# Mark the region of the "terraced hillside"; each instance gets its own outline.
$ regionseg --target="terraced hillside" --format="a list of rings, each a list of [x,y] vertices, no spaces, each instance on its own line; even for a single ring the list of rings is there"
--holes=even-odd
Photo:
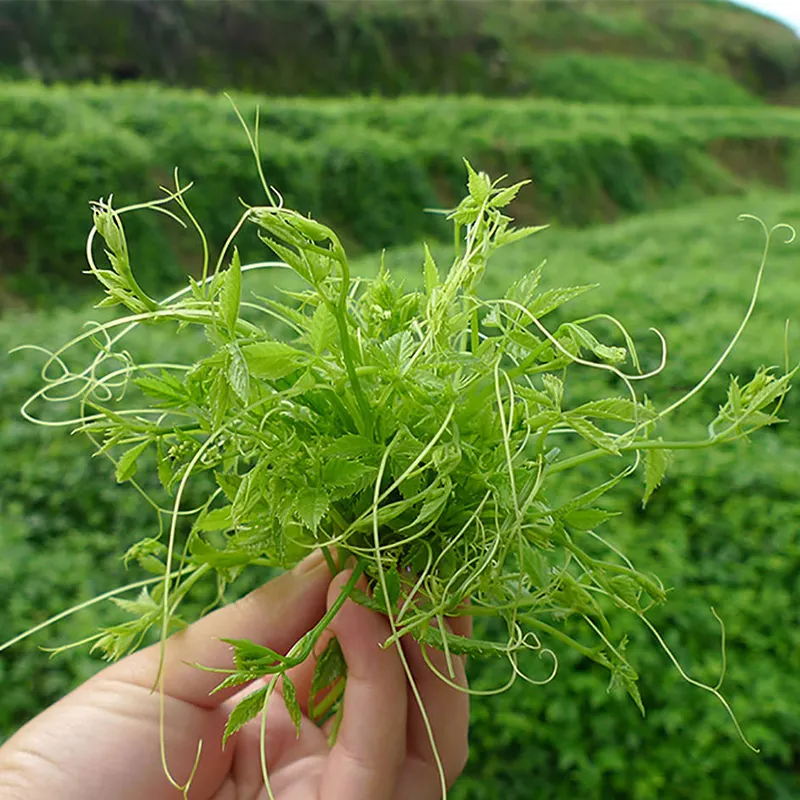
[[[424,210],[451,207],[462,190],[464,156],[480,168],[534,181],[512,210],[522,221],[583,225],[717,195],[734,195],[757,186],[800,188],[800,110],[774,107],[680,107],[574,104],[551,100],[491,99],[477,97],[319,100],[272,99],[237,93],[234,101],[250,122],[261,107],[261,155],[265,173],[292,206],[335,224],[355,253],[447,234],[440,217]],[[0,275],[5,294],[40,301],[59,297],[59,290],[89,285],[83,277],[83,244],[89,221],[87,201],[113,192],[119,203],[156,195],[158,185],[171,184],[177,166],[183,182],[196,182],[188,201],[214,242],[221,243],[240,212],[230,198],[239,196],[253,204],[262,199],[246,138],[226,97],[146,86],[120,89],[84,86],[48,88],[33,84],[0,85],[0,114],[6,121],[0,132]],[[144,283],[163,288],[192,266],[193,242],[156,218],[135,222]],[[261,252],[257,242],[244,240],[248,254]]]
[[[688,88],[694,84],[732,98],[736,86],[725,88],[725,78],[772,102],[796,102],[800,71],[800,44],[795,34],[774,21],[724,0],[469,0],[354,0],[332,3],[321,0],[248,0],[196,3],[191,0],[173,0],[169,4],[136,0],[120,5],[112,0],[68,4],[55,0],[5,0],[0,15],[0,69],[11,77],[52,80],[152,80],[175,85],[227,89],[234,87],[275,95],[314,95],[457,93],[552,96],[599,101],[643,100],[641,90],[647,84],[663,103],[708,101]],[[593,97],[576,96],[575,80],[586,81],[586,59],[603,57],[590,71]]]

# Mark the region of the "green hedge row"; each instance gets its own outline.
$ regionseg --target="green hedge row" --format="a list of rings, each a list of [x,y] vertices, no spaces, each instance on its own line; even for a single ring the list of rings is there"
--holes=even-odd
[[[534,179],[513,210],[522,220],[580,225],[708,195],[737,192],[752,182],[792,186],[799,181],[800,112],[784,109],[677,109],[566,104],[552,101],[508,101],[479,98],[412,98],[393,101],[358,99],[333,101],[267,100],[249,95],[235,98],[246,118],[253,119],[257,105],[264,107],[260,144],[265,173],[291,205],[336,225],[352,248],[371,250],[445,233],[441,218],[424,212],[427,207],[451,207],[463,193],[463,156],[487,171]],[[82,276],[84,239],[90,223],[87,201],[113,193],[120,204],[158,196],[157,186],[171,183],[174,167],[180,167],[183,182],[197,182],[187,199],[217,248],[242,212],[234,197],[254,204],[264,200],[247,142],[225,97],[140,86],[124,90],[94,87],[46,88],[36,85],[0,85],[0,113],[6,121],[0,136],[0,274],[10,290],[44,301],[62,286],[89,285]],[[157,291],[197,264],[195,240],[154,213],[135,222],[136,258],[145,286]],[[259,258],[263,252],[252,236],[242,244],[248,257]]]
[[[713,697],[683,682],[647,631],[632,626],[629,652],[641,675],[640,684],[648,715],[643,721],[630,700],[606,695],[607,673],[560,651],[561,673],[545,688],[518,684],[509,694],[474,700],[471,763],[453,793],[457,800],[489,797],[606,800],[791,798],[799,795],[800,715],[800,631],[796,614],[800,595],[800,538],[796,524],[800,510],[800,398],[791,396],[783,411],[790,423],[733,449],[679,456],[667,480],[643,512],[636,481],[618,494],[613,507],[625,514],[604,525],[603,534],[675,590],[654,620],[690,675],[713,683],[720,667],[719,629],[708,607],[713,605],[728,625],[727,694],[747,734],[763,752],[754,756],[736,738],[730,721]],[[570,315],[599,310],[614,312],[640,341],[644,363],[655,359],[657,348],[648,345],[647,325],[661,327],[671,347],[668,369],[643,391],[662,403],[701,378],[744,314],[763,243],[757,226],[734,220],[741,210],[759,214],[769,223],[800,223],[800,195],[758,195],[709,201],[685,209],[643,215],[613,226],[542,233],[500,256],[488,271],[486,292],[494,294],[547,255],[546,287],[598,280],[602,287],[571,303]],[[0,459],[0,538],[4,547],[0,573],[0,637],[5,638],[74,602],[84,600],[125,578],[117,557],[131,541],[153,533],[151,516],[131,487],[115,485],[110,469],[78,438],[32,426],[15,415],[19,402],[38,385],[36,355],[21,353],[0,361],[0,450],[15,457]],[[0,657],[0,738],[99,666],[81,649],[51,661],[35,648],[86,637],[114,609],[96,608]],[[716,413],[730,371],[747,374],[763,363],[783,363],[783,323],[799,306],[796,245],[785,247],[774,242],[760,305],[736,356],[702,399],[688,406],[674,428],[701,426]],[[0,320],[0,353],[20,343],[61,344],[77,330],[86,312],[16,315]],[[189,330],[177,337],[155,329],[130,342],[141,358],[192,359],[206,344]],[[386,262],[412,280],[420,280],[421,254],[417,247],[387,251]],[[500,664],[470,667],[475,688],[496,687],[507,675]],[[576,403],[597,377],[587,372],[586,381],[567,388]],[[377,258],[354,263],[353,274],[375,273]],[[800,333],[790,327],[789,350],[796,360]],[[542,661],[523,664],[533,677],[542,674]],[[268,292],[268,283],[247,280],[250,288]]]

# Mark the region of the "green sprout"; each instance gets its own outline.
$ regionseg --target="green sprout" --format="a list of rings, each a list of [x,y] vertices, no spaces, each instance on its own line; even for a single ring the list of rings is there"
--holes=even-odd
[[[211,270],[208,243],[186,202],[181,184],[159,201],[115,210],[110,200],[97,202],[87,249],[90,270],[106,289],[101,306],[123,306],[130,314],[89,328],[47,359],[43,386],[21,409],[33,421],[39,400],[78,406],[77,415],[54,423],[84,432],[116,466],[116,480],[137,485],[157,517],[159,535],[136,544],[124,557],[155,576],[127,587],[140,589],[135,600],[114,599],[132,618],[92,636],[93,647],[109,659],[120,658],[157,630],[162,642],[182,620],[178,610],[199,583],[212,581],[222,590],[249,569],[291,568],[310,552],[322,548],[332,569],[350,559],[357,566],[328,614],[284,655],[248,641],[230,641],[235,658],[219,687],[269,678],[267,686],[243,700],[230,714],[225,739],[263,711],[280,677],[288,709],[299,726],[300,711],[286,672],[306,659],[347,596],[388,616],[393,634],[384,646],[397,646],[404,635],[451,655],[508,660],[510,686],[518,677],[539,685],[555,678],[559,666],[551,643],[565,644],[610,672],[610,688],[624,689],[644,713],[637,680],[614,616],[621,611],[647,625],[685,679],[716,696],[749,746],[720,688],[699,683],[685,673],[646,615],[667,596],[658,577],[643,573],[596,529],[614,517],[597,502],[636,470],[643,474],[645,504],[664,477],[674,451],[727,444],[775,423],[795,370],[760,369],[748,383],[733,377],[727,399],[703,439],[670,441],[658,435],[662,420],[706,385],[740,337],[756,303],[772,232],[764,227],[766,244],[749,310],[724,353],[695,388],[662,411],[636,392],[636,384],[664,369],[667,345],[659,332],[660,365],[644,373],[633,340],[620,321],[606,313],[551,325],[552,314],[592,285],[539,290],[543,264],[516,280],[502,298],[483,299],[477,289],[494,252],[539,232],[541,227],[515,228],[505,211],[525,182],[505,187],[467,164],[468,196],[447,216],[454,226],[455,258],[443,274],[426,247],[420,259],[424,289],[406,291],[384,264],[373,279],[352,276],[346,252],[333,229],[284,206],[262,178],[269,203],[247,207]],[[176,217],[166,204],[175,203],[201,236],[204,254],[201,277],[159,303],[148,296],[135,280],[121,217],[132,210],[150,207]],[[121,343],[141,325],[204,328],[209,353],[194,363],[140,363]],[[340,714],[346,666],[334,639],[318,660],[312,694],[335,687],[311,713],[317,720]],[[287,301],[246,296],[243,287],[249,271],[287,268],[304,283]],[[601,458],[612,464],[611,477],[562,503],[547,500],[563,473]],[[565,388],[588,370],[604,370],[622,388],[574,407],[565,400]],[[466,614],[498,621],[503,637],[467,639],[448,632],[443,618]],[[253,226],[278,261],[242,264],[233,239],[244,225]],[[134,480],[144,453],[154,453],[160,483],[173,499],[170,508],[159,505]],[[186,484],[202,472],[213,478],[215,488],[199,508],[184,509]],[[74,369],[67,364],[73,347],[89,341],[98,349],[87,365]],[[528,650],[546,659],[544,677],[526,675],[518,658]],[[595,321],[614,326],[620,342],[608,344],[597,339]],[[98,268],[92,247],[101,236],[110,268]],[[284,341],[272,335],[276,321],[292,334]],[[354,588],[363,573],[371,591]],[[454,685],[452,666],[440,678]]]

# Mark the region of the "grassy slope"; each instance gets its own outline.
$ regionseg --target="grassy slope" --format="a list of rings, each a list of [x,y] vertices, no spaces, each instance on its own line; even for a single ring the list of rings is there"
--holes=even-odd
[[[745,87],[776,101],[786,97],[800,78],[800,42],[786,27],[737,6],[716,0],[601,2],[594,0],[562,2],[491,0],[463,3],[440,0],[386,0],[332,3],[315,0],[264,0],[258,3],[193,3],[188,0],[174,0],[167,9],[142,0],[119,5],[110,0],[87,4],[69,4],[48,0],[32,4],[24,0],[10,0],[3,5],[7,24],[0,29],[0,60],[10,75],[66,80],[107,76],[138,77],[181,85],[220,88],[235,87],[286,94],[326,95],[376,91],[387,94],[465,92],[518,95],[542,90],[535,73],[550,56],[567,52],[689,62],[737,80]],[[664,94],[669,94],[669,80],[661,81]]]

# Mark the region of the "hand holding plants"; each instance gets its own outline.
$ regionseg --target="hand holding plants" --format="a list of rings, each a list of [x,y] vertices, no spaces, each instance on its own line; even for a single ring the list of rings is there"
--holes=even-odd
[[[222,747],[221,741],[230,710],[243,696],[236,689],[210,694],[219,683],[219,675],[193,666],[230,667],[231,648],[218,637],[249,638],[283,653],[320,619],[351,575],[346,571],[332,578],[325,562],[314,554],[295,570],[276,579],[237,602],[202,619],[167,641],[163,701],[153,689],[158,680],[160,653],[157,645],[134,654],[107,668],[28,724],[0,749],[0,795],[7,800],[139,798],[179,798],[183,793],[169,782],[159,754],[160,726],[164,721],[163,758],[173,779],[185,784],[197,761],[189,798],[266,798],[260,754],[260,721],[250,721]],[[291,673],[303,713],[299,737],[285,705],[274,695],[267,711],[265,746],[271,789],[278,800],[375,800],[379,798],[438,798],[441,794],[440,779],[423,720],[408,685],[396,647],[379,648],[392,632],[385,617],[348,599],[329,627],[340,643],[348,668],[343,715],[334,746],[329,746],[327,733],[308,719],[308,699],[314,667],[310,659]],[[468,695],[446,685],[429,670],[416,643],[404,641],[403,648],[428,715],[448,784],[460,774],[467,757]],[[468,616],[452,621],[453,632],[468,635]],[[428,656],[443,671],[445,657],[429,649]],[[457,682],[465,686],[463,662],[456,658]]]

